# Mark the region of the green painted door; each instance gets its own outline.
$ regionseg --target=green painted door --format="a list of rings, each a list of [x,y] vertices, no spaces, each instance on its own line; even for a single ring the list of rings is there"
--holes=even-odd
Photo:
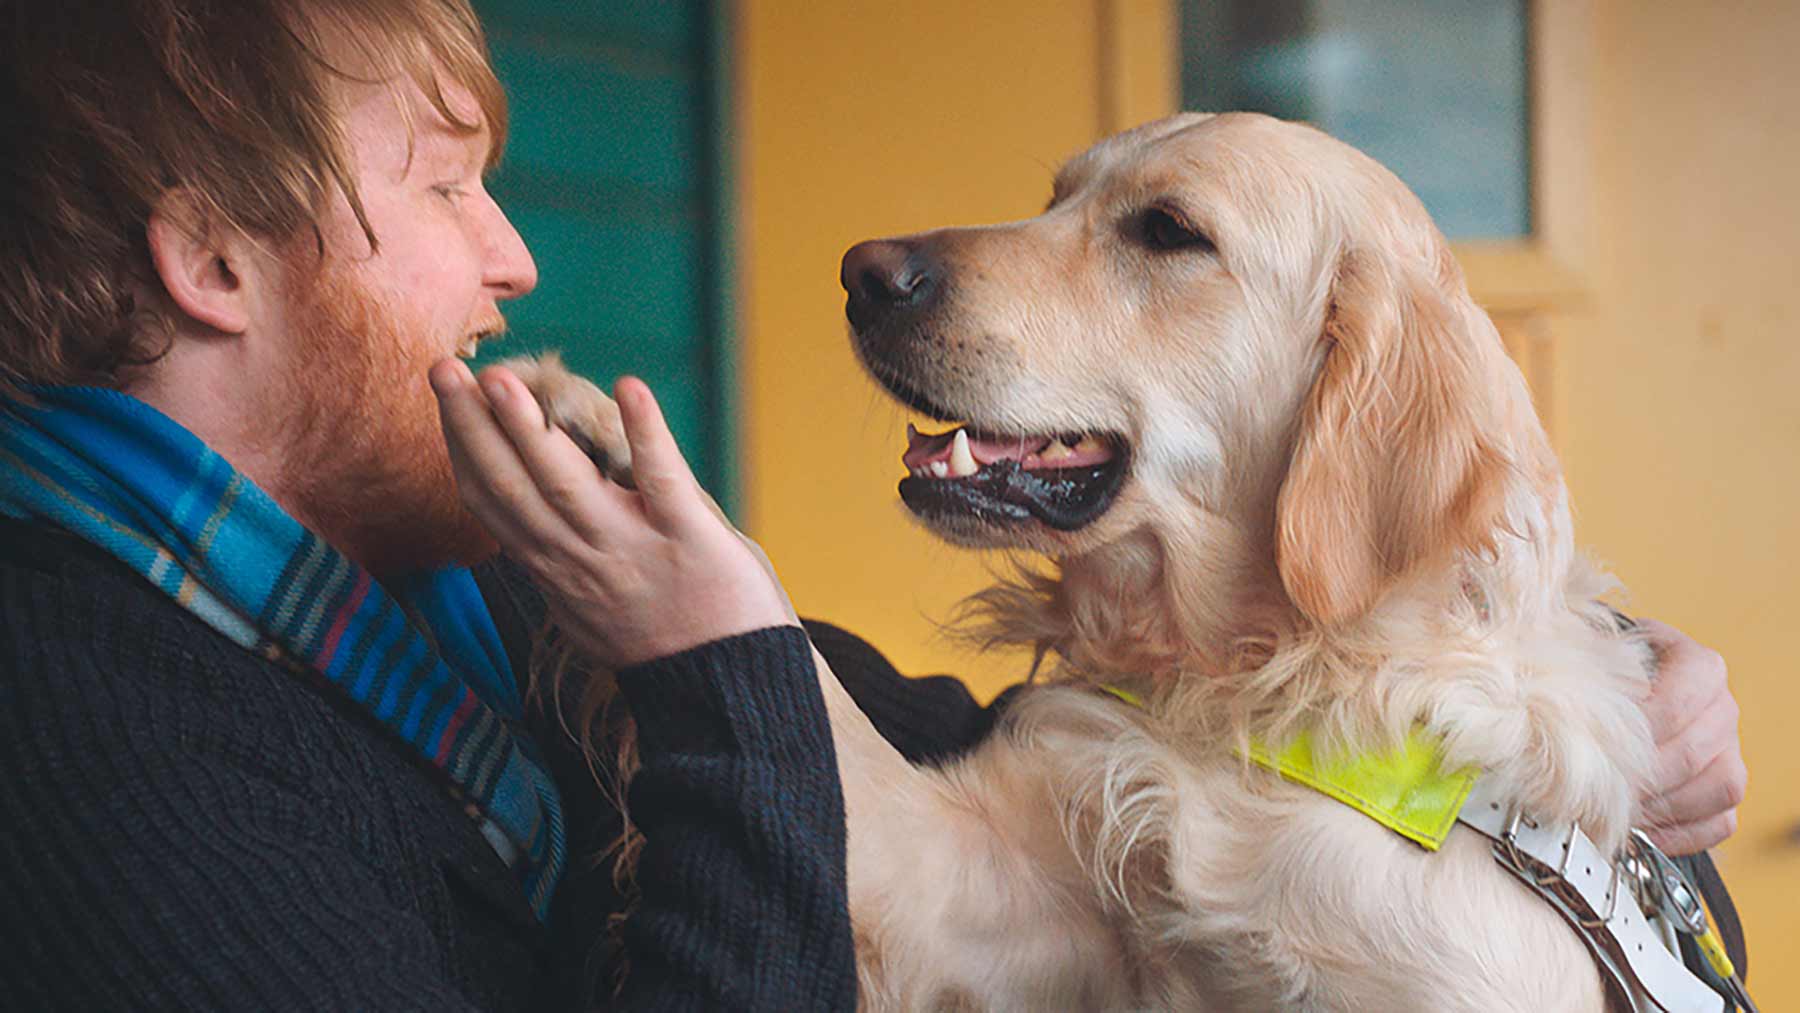
[[[733,409],[727,250],[728,184],[724,135],[725,23],[718,0],[476,0],[512,110],[509,146],[490,187],[536,257],[540,278],[536,292],[507,307],[512,337],[489,353],[496,357],[527,350],[560,349],[570,366],[609,389],[616,375],[633,372],[650,383],[699,479],[731,509]]]

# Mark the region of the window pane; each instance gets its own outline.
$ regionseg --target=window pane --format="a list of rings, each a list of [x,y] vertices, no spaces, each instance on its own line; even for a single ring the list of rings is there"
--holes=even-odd
[[[1525,0],[1183,0],[1183,97],[1186,108],[1210,110],[1247,109],[1310,122],[1381,160],[1418,193],[1445,233],[1453,238],[1522,237],[1530,233],[1527,31]]]

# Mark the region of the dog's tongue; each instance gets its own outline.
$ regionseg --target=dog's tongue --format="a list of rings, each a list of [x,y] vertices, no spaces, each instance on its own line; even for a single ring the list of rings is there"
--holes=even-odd
[[[975,465],[983,467],[1002,460],[1018,461],[1027,468],[1062,468],[1088,466],[1106,461],[1112,457],[1112,451],[1104,442],[1090,437],[1078,439],[1072,447],[1061,438],[1044,436],[997,438],[981,436],[961,427],[938,434],[922,433],[908,424],[908,448],[903,457],[904,466],[914,471],[938,461],[953,463],[958,433],[962,434]]]

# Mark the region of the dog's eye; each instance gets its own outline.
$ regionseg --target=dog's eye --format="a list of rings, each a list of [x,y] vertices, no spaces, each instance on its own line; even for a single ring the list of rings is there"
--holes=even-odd
[[[1143,214],[1140,223],[1140,234],[1143,245],[1157,252],[1196,249],[1210,251],[1215,247],[1210,238],[1170,211],[1160,208],[1151,208]]]

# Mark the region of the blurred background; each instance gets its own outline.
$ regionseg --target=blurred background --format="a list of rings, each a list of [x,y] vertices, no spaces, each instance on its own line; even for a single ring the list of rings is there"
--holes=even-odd
[[[1421,194],[1448,235],[1530,381],[1568,473],[1582,542],[1626,581],[1629,609],[1669,621],[1724,654],[1730,666],[1752,778],[1738,834],[1719,854],[1749,926],[1755,993],[1766,1010],[1800,1004],[1800,971],[1783,960],[1800,927],[1800,733],[1784,730],[1800,709],[1794,678],[1800,485],[1800,188],[1793,183],[1800,154],[1800,6],[1786,0],[988,0],[779,1],[477,0],[514,107],[513,139],[494,189],[539,259],[541,287],[510,312],[520,345],[562,347],[575,367],[603,381],[630,370],[652,382],[699,474],[776,562],[799,609],[865,635],[908,672],[960,674],[984,697],[1025,675],[1028,658],[970,655],[939,634],[956,601],[985,582],[995,561],[941,546],[909,524],[895,492],[907,418],[864,379],[848,348],[837,276],[843,250],[864,238],[1034,215],[1046,202],[1054,167],[1107,133],[1180,109],[1256,108],[1314,122],[1388,163]]]

